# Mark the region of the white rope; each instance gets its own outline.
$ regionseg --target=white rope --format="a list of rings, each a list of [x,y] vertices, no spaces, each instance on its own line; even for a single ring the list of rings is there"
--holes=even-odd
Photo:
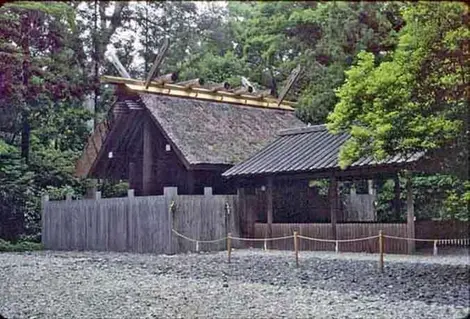
[[[213,243],[223,241],[227,239],[227,237],[225,237],[213,240],[198,240],[190,238],[180,233],[173,229],[172,228],[172,232],[173,232],[178,236],[192,242],[196,242],[198,246],[198,243]]]
[[[465,245],[465,243],[470,241],[470,239],[423,239],[414,238],[402,237],[387,235],[383,235],[384,238],[394,239],[401,240],[410,240],[424,242],[433,242],[436,247],[438,243],[439,244],[461,244]],[[309,237],[301,235],[297,235],[298,238],[309,240],[311,241],[335,243],[335,250],[337,250],[338,243],[355,242],[368,240],[378,238],[380,235],[376,235],[367,237],[351,239],[334,240],[332,239],[325,239]],[[229,236],[232,240],[246,241],[264,242],[271,241],[282,240],[294,238],[293,234],[288,236],[279,237],[271,238],[245,238]],[[218,239],[212,240],[198,240],[190,238],[172,229],[172,232],[178,236],[192,242],[196,242],[196,251],[199,247],[199,243],[213,243],[217,242],[224,241],[229,237],[226,236]]]
[[[401,237],[386,235],[383,236],[386,238],[402,240],[409,240],[425,242],[433,242],[438,241],[438,243],[443,244],[447,244],[445,243],[451,244],[456,243],[462,240],[468,240],[466,239],[423,239],[415,238]]]
[[[376,238],[380,237],[377,235],[368,237],[351,239],[335,240],[329,239],[325,239],[315,238],[299,235],[297,236],[300,238],[305,239],[313,241],[324,242],[339,243],[350,242],[354,242],[368,240]]]
[[[307,237],[306,236],[298,235],[298,238],[300,238],[313,241],[324,242],[336,242],[335,240],[323,239]]]
[[[375,235],[373,236],[366,237],[360,238],[350,239],[338,240],[338,242],[354,242],[367,240],[374,239],[379,237],[379,235]]]
[[[231,237],[231,238],[235,240],[246,241],[269,241],[282,240],[287,239],[294,238],[293,234],[288,236],[272,238],[249,238]]]

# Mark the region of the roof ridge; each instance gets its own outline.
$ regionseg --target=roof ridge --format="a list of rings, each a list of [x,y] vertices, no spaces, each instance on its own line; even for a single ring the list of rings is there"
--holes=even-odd
[[[326,124],[320,124],[316,125],[310,125],[302,127],[297,128],[287,129],[279,131],[278,136],[292,135],[315,132],[324,131],[327,129]]]

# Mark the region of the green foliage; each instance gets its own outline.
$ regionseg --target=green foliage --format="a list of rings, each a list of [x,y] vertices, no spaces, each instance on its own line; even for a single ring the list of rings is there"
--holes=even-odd
[[[23,210],[26,206],[30,198],[34,192],[33,175],[28,169],[16,148],[9,145],[0,138],[0,219],[4,226],[0,235],[6,238],[14,238],[16,233],[24,231],[24,219]]]
[[[332,114],[328,117],[330,130],[336,133],[342,131],[349,132],[352,137],[342,150],[340,156],[340,165],[345,167],[363,155],[371,155],[378,159],[382,159],[389,155],[406,154],[436,149],[455,141],[459,134],[464,134],[464,119],[468,106],[468,99],[466,87],[470,84],[466,76],[470,70],[470,61],[464,57],[468,52],[468,31],[464,24],[469,15],[465,5],[460,3],[428,2],[415,4],[411,4],[404,8],[403,15],[406,25],[400,32],[398,46],[389,60],[384,61],[377,66],[373,54],[364,52],[358,54],[358,64],[346,72],[347,80],[337,93],[339,100]]]
[[[42,244],[40,243],[25,241],[20,241],[16,243],[12,243],[8,241],[6,241],[0,238],[0,252],[21,252],[32,251],[43,250],[44,248]]]
[[[442,220],[451,219],[466,221],[470,219],[470,183],[462,180],[452,175],[439,174],[429,175],[422,174],[422,175],[413,176],[412,181],[415,212],[415,216],[419,220],[438,219]],[[405,179],[400,177],[400,189],[401,201],[400,212],[398,215],[394,212],[392,204],[394,199],[394,180],[386,180],[382,182],[377,192],[377,211],[378,221],[384,222],[397,221],[406,221],[406,198]]]
[[[119,197],[126,197],[127,195],[127,190],[129,189],[129,185],[128,182],[125,182],[122,181],[118,182],[108,182],[101,184],[100,192],[101,191],[102,193],[102,197],[104,198]]]
[[[196,59],[193,60],[187,63],[182,67],[183,71],[180,73],[181,78],[187,79],[202,78],[216,83],[220,83],[227,81],[234,87],[240,85],[241,77],[246,75],[250,72],[244,61],[236,57],[232,51],[228,51],[222,57],[209,52]]]

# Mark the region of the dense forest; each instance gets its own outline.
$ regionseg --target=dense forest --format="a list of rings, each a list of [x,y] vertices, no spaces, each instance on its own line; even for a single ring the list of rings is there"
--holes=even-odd
[[[439,163],[439,173],[414,176],[417,218],[448,218],[469,219],[470,185],[468,178],[468,159],[470,63],[470,15],[466,4],[455,2],[229,2],[225,3],[95,1],[89,2],[10,2],[0,6],[0,222],[8,232],[3,235],[11,238],[21,234],[38,238],[41,195],[47,192],[54,200],[69,194],[81,197],[92,180],[79,180],[73,176],[75,163],[94,125],[106,115],[114,88],[99,84],[100,75],[118,75],[106,56],[111,44],[132,78],[144,78],[165,38],[169,39],[171,44],[162,66],[162,72],[178,72],[181,80],[201,77],[208,81],[238,83],[242,75],[260,87],[279,92],[294,66],[300,64],[304,71],[289,94],[289,99],[298,101],[297,114],[305,123],[327,123],[332,132],[349,132],[352,138],[340,154],[341,165],[345,167],[359,156],[372,155],[379,159],[390,155],[425,151]],[[393,195],[393,184],[380,184],[378,210],[386,217]],[[105,196],[116,195],[125,190],[126,184],[98,184]]]

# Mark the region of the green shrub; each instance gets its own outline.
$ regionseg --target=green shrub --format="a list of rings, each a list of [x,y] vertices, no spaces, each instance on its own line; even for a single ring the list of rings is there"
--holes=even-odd
[[[25,241],[20,241],[16,243],[11,243],[11,242],[0,239],[0,252],[22,252],[29,251],[42,250],[44,246],[40,243]]]

